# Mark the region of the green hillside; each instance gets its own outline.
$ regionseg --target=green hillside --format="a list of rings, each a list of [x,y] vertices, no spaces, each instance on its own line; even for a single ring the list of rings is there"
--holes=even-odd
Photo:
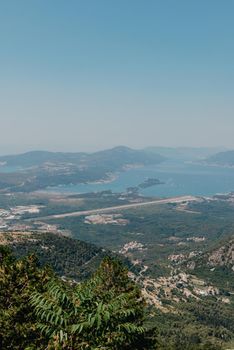
[[[88,277],[95,271],[104,257],[111,253],[95,246],[95,245],[84,242],[60,235],[45,233],[12,232],[10,233],[5,232],[5,233],[0,234],[0,239],[4,239],[4,243],[11,248],[15,256],[19,258],[29,254],[35,253],[42,265],[50,265],[58,275],[73,279],[80,280]]]
[[[166,158],[158,154],[149,152],[142,150],[134,150],[124,146],[120,146],[109,150],[100,151],[95,153],[69,153],[37,151],[23,154],[0,157],[0,163],[3,168],[7,166],[16,167],[15,171],[10,173],[4,172],[0,172],[0,190],[23,191],[28,192],[40,189],[44,189],[49,186],[53,186],[83,183],[104,180],[109,180],[117,172],[123,171],[132,166],[143,166],[153,164],[158,164]]]

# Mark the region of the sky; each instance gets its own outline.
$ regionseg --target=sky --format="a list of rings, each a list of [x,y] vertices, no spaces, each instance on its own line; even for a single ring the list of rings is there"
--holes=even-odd
[[[222,146],[234,149],[234,0],[228,0],[49,0],[0,0],[0,154],[15,153],[38,149],[58,151],[92,151],[122,145],[138,148],[149,146],[189,146],[193,147],[206,146]]]

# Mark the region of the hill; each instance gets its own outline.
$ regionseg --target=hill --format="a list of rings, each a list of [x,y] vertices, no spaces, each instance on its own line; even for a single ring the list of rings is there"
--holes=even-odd
[[[22,191],[27,192],[45,188],[49,186],[53,186],[91,182],[100,181],[110,181],[116,172],[120,172],[135,166],[144,166],[152,164],[158,164],[165,159],[160,155],[142,150],[135,150],[122,146],[111,149],[92,153],[57,153],[41,151],[30,152],[23,154],[0,157],[0,163],[4,172],[0,172],[0,189],[7,189],[13,191]],[[16,167],[15,171],[7,174],[7,167]]]
[[[224,266],[233,270],[234,272],[234,238],[232,238],[232,239],[220,247],[214,250],[209,254],[208,255],[208,262],[209,266],[213,267],[217,267]]]
[[[189,259],[186,263],[189,270],[193,274],[200,278],[204,279],[207,283],[211,283],[216,286],[221,290],[223,294],[228,295],[232,294],[234,289],[234,236],[225,241],[221,241],[217,244],[215,248],[210,249],[198,257]]]
[[[0,234],[0,244],[9,245],[12,249],[15,256],[19,258],[34,252],[39,259],[40,263],[43,265],[50,265],[59,276],[63,276],[74,279],[79,280],[86,278],[96,270],[103,258],[111,253],[92,244],[60,235],[47,233],[29,232],[5,232]]]
[[[222,166],[234,166],[234,150],[232,150],[230,151],[221,152],[214,154],[216,155],[211,156],[206,159],[206,163],[213,165]]]
[[[144,150],[136,150],[123,146],[119,146],[114,148],[93,153],[86,153],[82,152],[72,153],[40,151],[33,151],[16,155],[0,156],[0,163],[7,166],[15,166],[23,168],[28,167],[37,167],[45,165],[47,163],[52,163],[56,164],[65,163],[71,165],[85,165],[86,167],[100,165],[118,169],[128,164],[134,164],[138,163],[144,165],[157,163],[163,161],[165,158],[155,153],[153,154]]]
[[[128,259],[113,253],[110,250],[101,248],[93,244],[69,237],[64,236],[61,234],[35,232],[22,232],[17,231],[13,232],[0,232],[0,245],[8,245],[12,250],[14,254],[18,259],[32,253],[36,254],[42,266],[47,265],[51,266],[56,273],[61,277],[72,279],[77,281],[86,279],[96,271],[102,260],[106,257],[116,257],[124,263],[123,264],[137,273],[138,269],[132,265]]]
[[[56,162],[54,163],[63,162],[67,162],[71,161],[74,162],[80,161],[82,157],[86,155],[85,153],[67,153],[59,152],[37,151],[30,151],[32,152],[27,152],[22,154],[3,156],[0,157],[0,162],[8,166],[15,166],[25,168],[25,167],[40,166],[47,162]]]
[[[145,149],[148,152],[157,153],[169,159],[171,159],[181,161],[193,161],[206,158],[211,156],[219,152],[224,150],[220,148],[204,147],[174,147],[176,148],[170,147],[149,147]]]
[[[157,153],[152,153],[145,150],[135,150],[128,147],[123,146],[119,146],[111,149],[98,152],[92,154],[88,156],[88,161],[90,165],[102,164],[104,166],[110,167],[114,167],[118,169],[128,165],[144,165],[157,164],[163,161],[165,158]]]
[[[226,293],[225,288],[219,291],[217,289],[217,284],[211,284],[207,276],[202,279],[199,269],[192,268],[187,264],[196,258],[186,260],[186,264],[179,264],[171,265],[171,272],[163,274],[156,280],[144,274],[144,270],[138,271],[131,269],[129,276],[137,282],[141,288],[143,296],[148,302],[148,309],[150,316],[147,321],[150,328],[157,327],[158,335],[161,345],[160,349],[186,349],[190,350],[199,349],[221,349],[219,345],[225,345],[233,340],[233,304],[232,297]],[[33,232],[6,232],[0,235],[1,244],[10,245],[16,257],[22,257],[31,252],[36,252],[42,265],[50,264],[57,274],[66,278],[78,280],[87,279],[97,268],[101,261],[109,252],[88,243],[62,236]],[[216,255],[215,264],[222,266],[224,261],[230,270],[230,263],[232,259],[231,251],[233,246],[233,239],[199,256],[199,262],[196,266],[202,269],[208,265],[209,274],[213,273],[210,269],[209,261],[213,260]],[[206,347],[207,342],[210,342],[210,347]]]

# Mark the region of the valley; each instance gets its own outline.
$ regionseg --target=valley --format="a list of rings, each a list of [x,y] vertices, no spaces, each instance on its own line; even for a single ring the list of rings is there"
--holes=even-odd
[[[45,188],[28,191],[24,186],[1,189],[0,196],[0,244],[11,248],[17,259],[34,252],[42,265],[50,265],[57,274],[65,281],[71,281],[75,284],[87,279],[95,272],[103,258],[107,256],[116,258],[122,261],[129,271],[128,275],[139,286],[147,304],[147,321],[149,327],[157,327],[160,340],[163,344],[168,340],[171,344],[172,349],[180,332],[189,344],[196,338],[203,345],[207,340],[216,346],[221,346],[224,350],[234,342],[233,324],[234,290],[234,249],[233,244],[234,222],[234,194],[230,192],[225,194],[160,196],[146,195],[142,192],[132,190],[126,183],[123,191],[112,191],[108,186],[112,186],[117,180],[110,182],[98,179],[96,184],[85,184],[81,186],[101,186],[102,191],[78,192],[55,191]],[[155,180],[164,176],[149,177],[150,188],[144,172],[148,165],[130,170],[122,169],[118,176],[131,177],[131,171],[143,172],[144,182],[137,177],[136,183],[148,185],[142,191],[148,191],[161,186],[161,190],[165,184]],[[45,163],[34,165],[30,159],[30,169],[22,171],[22,176],[27,177],[39,165],[45,168]],[[45,184],[49,176],[53,177],[61,168],[52,171],[50,165],[45,176]],[[190,167],[187,177],[192,176]],[[19,166],[15,161],[9,165]],[[18,170],[12,176],[18,177]],[[0,173],[3,178],[8,173]],[[89,182],[90,178],[85,178],[85,182]]]

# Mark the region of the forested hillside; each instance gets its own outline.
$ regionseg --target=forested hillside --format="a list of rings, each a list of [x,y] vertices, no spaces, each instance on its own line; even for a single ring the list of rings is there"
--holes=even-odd
[[[209,279],[213,273],[209,264],[208,269],[204,268],[215,257],[221,257],[221,262],[230,257],[231,241],[225,245],[219,246],[200,257],[189,260],[180,266],[176,265],[172,277],[162,276],[166,284],[161,286],[158,291],[151,286],[149,277],[143,277],[141,272],[131,265],[126,258],[121,260],[130,267],[131,273],[110,253],[93,245],[69,238],[53,234],[33,232],[16,232],[0,234],[1,244],[1,254],[0,281],[2,286],[0,294],[0,341],[3,349],[31,349],[64,349],[71,350],[104,348],[108,350],[114,349],[119,350],[124,349],[128,350],[147,349],[176,350],[227,349],[234,339],[233,330],[233,301],[227,293],[227,289],[221,290],[221,294],[204,296],[196,294],[194,287],[206,289],[206,285],[198,287],[202,281],[201,271],[204,271],[204,279]],[[159,291],[160,302],[154,305],[150,302],[149,295],[157,297]],[[232,276],[232,268],[229,276],[223,274],[221,283]],[[190,270],[193,260],[197,265]],[[216,251],[222,251],[222,255],[218,256]],[[186,276],[183,271],[188,269]],[[192,293],[187,298],[186,293]]]
[[[18,259],[32,253],[37,255],[41,265],[50,265],[58,275],[62,277],[63,276],[70,279],[81,280],[91,275],[98,267],[104,257],[111,254],[111,252],[100,248],[92,244],[67,237],[50,233],[26,232],[7,232],[0,234],[0,241],[11,248],[14,254]]]
[[[202,342],[197,334],[189,338],[182,336],[180,329],[168,321],[160,320],[161,316],[157,316],[158,322],[162,327],[158,332],[155,328],[150,309],[148,309],[138,286],[129,279],[127,269],[119,262],[110,258],[105,258],[95,274],[88,280],[79,284],[69,281],[63,281],[55,275],[53,271],[46,267],[42,268],[34,254],[17,260],[13,256],[8,247],[2,246],[0,250],[0,279],[1,283],[0,298],[0,343],[1,349],[21,350],[43,350],[47,349],[56,350],[92,350],[96,349],[117,350],[151,350],[155,349],[162,350],[168,350],[185,349],[190,350],[221,349],[220,345],[208,341]],[[167,333],[174,336],[173,342],[167,340]]]

